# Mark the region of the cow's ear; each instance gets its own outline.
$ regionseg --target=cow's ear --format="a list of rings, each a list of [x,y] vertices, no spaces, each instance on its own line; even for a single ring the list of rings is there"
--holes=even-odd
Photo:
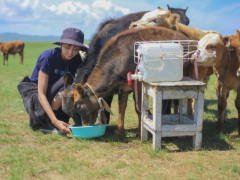
[[[176,14],[171,14],[168,19],[169,26],[172,27],[176,27],[180,20],[180,15]]]
[[[76,87],[73,91],[74,103],[77,101],[81,99],[81,96],[82,98],[85,92],[85,90],[81,84],[76,84]]]
[[[64,89],[65,89],[72,85],[73,81],[74,81],[73,77],[70,73],[66,73],[64,76]]]
[[[84,88],[81,84],[77,84],[76,87],[77,92],[80,94],[84,94],[85,93],[85,89]]]
[[[85,74],[80,84],[82,84],[82,85],[86,83],[88,78],[88,74]]]
[[[225,36],[224,35],[223,40],[225,47],[229,47],[231,42],[231,37],[229,36]]]

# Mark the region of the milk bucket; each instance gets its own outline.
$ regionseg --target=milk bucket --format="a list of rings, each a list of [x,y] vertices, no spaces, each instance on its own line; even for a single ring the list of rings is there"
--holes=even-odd
[[[179,43],[143,43],[142,45],[141,43],[137,49],[137,52],[140,59],[140,63],[138,68],[142,77],[143,81],[148,82],[153,82],[174,81],[180,81],[183,77],[183,46]]]

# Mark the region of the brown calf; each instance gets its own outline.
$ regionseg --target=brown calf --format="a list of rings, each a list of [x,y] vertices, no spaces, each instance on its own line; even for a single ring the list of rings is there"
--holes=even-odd
[[[133,90],[133,86],[129,86],[127,83],[127,73],[130,72],[134,73],[136,68],[133,57],[134,53],[134,43],[140,41],[172,40],[188,40],[188,38],[181,33],[166,28],[158,27],[151,27],[147,28],[143,28],[135,29],[128,30],[117,35],[109,41],[102,50],[99,56],[98,62],[93,72],[85,84],[78,84],[75,89],[72,90],[74,95],[74,106],[80,115],[84,124],[94,124],[98,115],[98,111],[102,105],[100,105],[99,101],[102,97],[104,99],[116,93],[118,94],[118,109],[119,113],[117,126],[118,128],[115,132],[116,134],[120,134],[124,128],[124,119],[128,96]],[[138,88],[139,94],[137,103],[141,103],[141,87],[139,83]],[[141,114],[137,111],[138,116],[139,120],[139,130],[140,128],[140,118]],[[138,104],[138,107],[141,107],[141,104]]]
[[[215,33],[209,33],[202,38],[199,42],[198,47],[199,45],[198,54],[198,60],[199,64],[204,65],[208,65],[206,66],[212,65],[214,69],[214,73],[215,73],[217,77],[215,83],[218,101],[218,116],[217,129],[217,133],[221,133],[223,130],[225,116],[225,112],[227,105],[227,99],[231,90],[236,90],[237,94],[235,101],[235,105],[238,112],[238,133],[240,136],[240,79],[236,74],[238,67],[238,57],[236,51],[232,51],[229,47],[229,37],[223,37],[219,34]]]
[[[3,65],[8,65],[8,56],[9,54],[13,54],[14,55],[18,53],[19,54],[21,58],[20,63],[20,65],[23,65],[23,56],[24,42],[22,41],[11,41],[9,42],[4,42],[0,43],[0,51],[2,52],[3,56]]]

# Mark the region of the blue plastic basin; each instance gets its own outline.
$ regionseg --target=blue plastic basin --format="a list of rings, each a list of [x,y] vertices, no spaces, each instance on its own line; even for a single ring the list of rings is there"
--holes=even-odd
[[[97,125],[89,126],[74,126],[70,127],[70,128],[72,132],[74,137],[81,138],[90,138],[99,137],[104,135],[106,130],[107,124],[102,124],[102,126]]]

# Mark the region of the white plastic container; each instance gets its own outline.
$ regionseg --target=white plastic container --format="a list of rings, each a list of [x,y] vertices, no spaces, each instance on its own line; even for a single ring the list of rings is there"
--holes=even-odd
[[[153,82],[174,81],[180,81],[183,77],[183,48],[181,44],[179,43],[142,43],[144,44],[140,44],[137,50],[139,57],[139,59],[141,55],[140,63],[138,68],[143,77],[142,76],[143,81],[148,82]]]

